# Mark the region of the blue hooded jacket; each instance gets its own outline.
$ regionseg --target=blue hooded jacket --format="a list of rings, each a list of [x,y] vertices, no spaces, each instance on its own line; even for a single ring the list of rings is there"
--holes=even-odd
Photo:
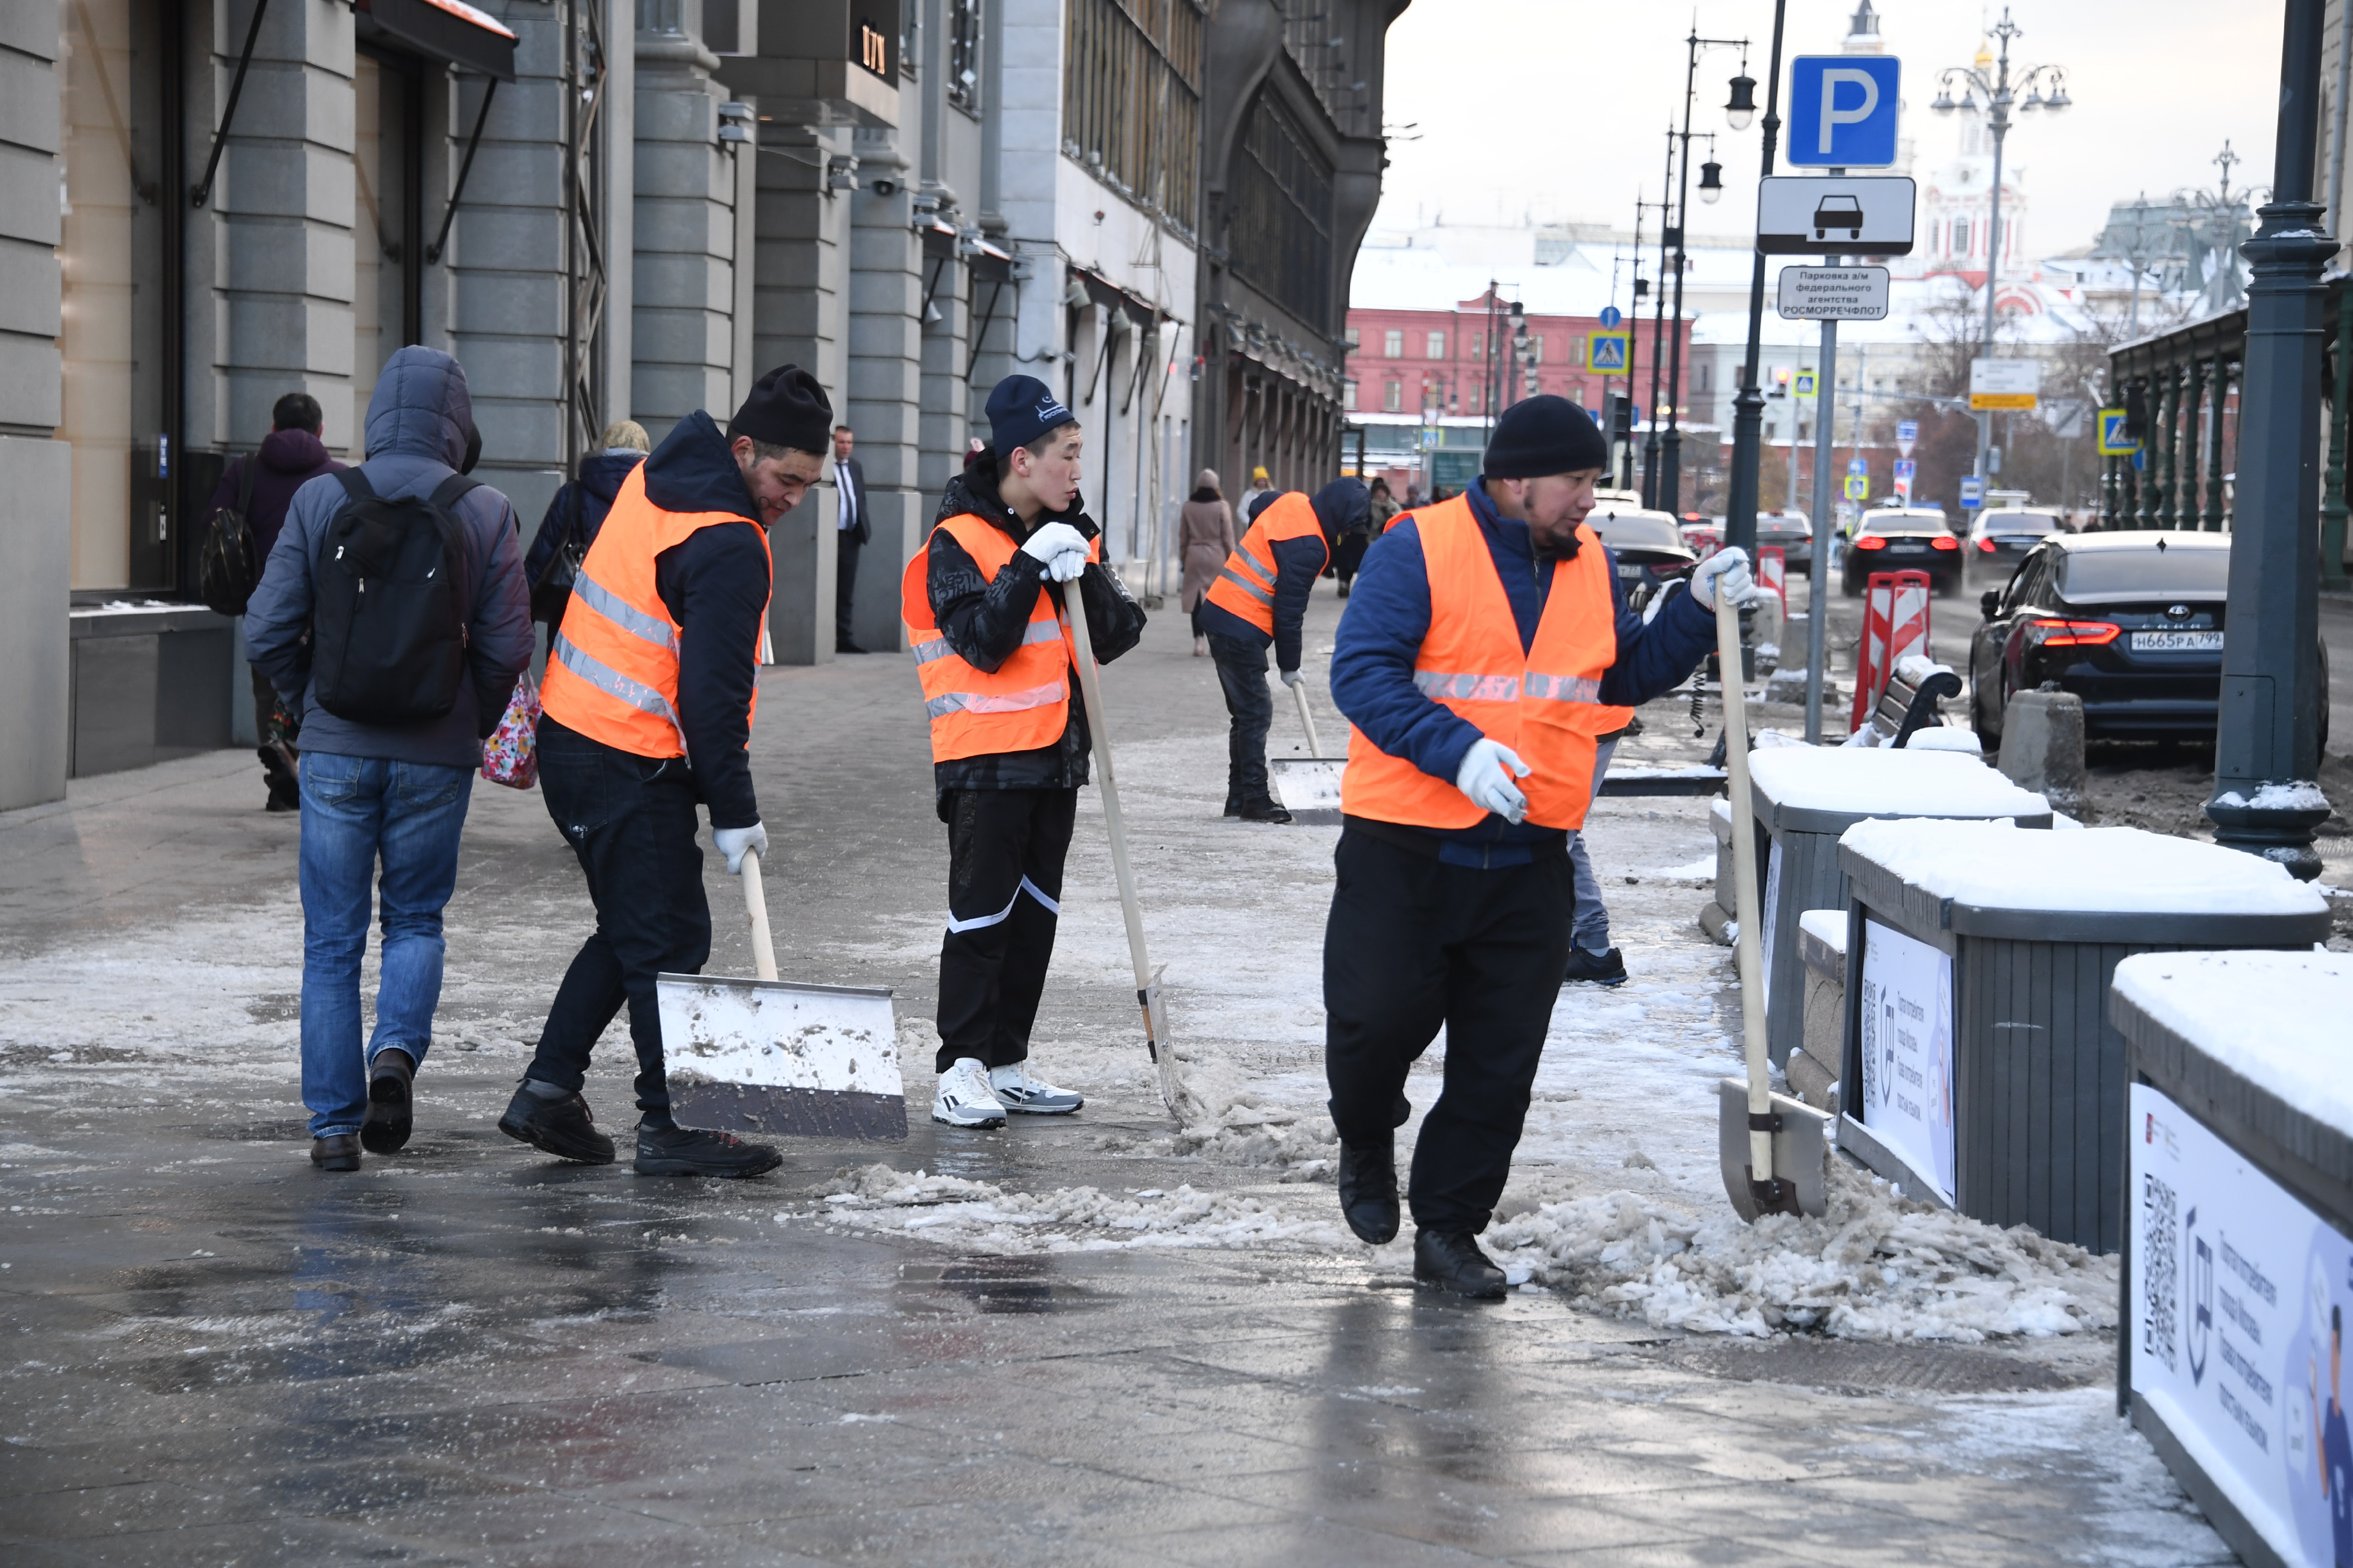
[[[514,512],[505,495],[485,485],[470,491],[453,509],[462,522],[471,611],[468,635],[468,672],[450,711],[438,719],[405,726],[371,726],[332,715],[317,704],[311,689],[309,637],[313,601],[313,575],[329,522],[348,499],[341,482],[331,473],[310,480],[296,493],[246,614],[247,655],[301,716],[301,749],[332,754],[468,768],[480,766],[481,740],[495,729],[534,647]],[[418,345],[401,348],[385,363],[370,403],[363,473],[376,494],[386,498],[427,497],[461,464],[473,421],[464,371],[450,355]]]
[[[606,450],[581,458],[577,479],[560,487],[550,502],[522,564],[527,584],[537,584],[559,546],[575,531],[583,547],[593,543],[627,476],[648,457],[645,452],[625,448]]]

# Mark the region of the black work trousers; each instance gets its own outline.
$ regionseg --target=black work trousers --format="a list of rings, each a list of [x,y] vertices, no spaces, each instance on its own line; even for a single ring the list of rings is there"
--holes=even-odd
[[[1074,827],[1076,788],[956,790],[945,804],[950,842],[950,918],[941,954],[937,1070],[946,1072],[959,1058],[974,1058],[990,1068],[1024,1061],[1052,954],[1066,855]]]
[[[684,760],[649,758],[612,748],[543,717],[537,733],[541,787],[551,816],[579,859],[596,913],[596,927],[573,961],[558,988],[527,1076],[575,1092],[582,1087],[594,1044],[626,1004],[638,1066],[635,1087],[642,1122],[658,1128],[671,1125],[656,984],[659,973],[697,973],[709,957],[712,926],[702,884],[703,852],[698,841],[697,792]]]
[[[1447,1039],[1441,1092],[1424,1119],[1411,1163],[1407,1199],[1417,1226],[1437,1231],[1475,1233],[1484,1228],[1504,1189],[1568,957],[1574,893],[1566,849],[1548,845],[1530,865],[1488,869],[1451,866],[1351,827],[1344,831],[1335,852],[1337,878],[1324,954],[1330,1108],[1341,1140],[1349,1143],[1384,1145],[1410,1113],[1404,1093],[1409,1070],[1444,1026]]]
[[[1272,703],[1267,679],[1268,663],[1266,648],[1240,639],[1211,633],[1208,638],[1230,719],[1228,808],[1271,799],[1266,760],[1266,742],[1272,717]]]

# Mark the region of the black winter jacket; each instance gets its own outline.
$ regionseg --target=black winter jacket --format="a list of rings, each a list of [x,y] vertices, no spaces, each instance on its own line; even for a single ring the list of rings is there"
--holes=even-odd
[[[1082,497],[1061,514],[1044,514],[1027,527],[1003,502],[997,489],[995,452],[986,447],[967,458],[966,468],[946,487],[928,547],[927,594],[933,615],[952,650],[982,670],[994,671],[1018,650],[1045,580],[1043,563],[1018,552],[993,581],[985,577],[970,554],[937,524],[966,512],[982,518],[1018,544],[1048,522],[1066,522],[1092,541],[1101,529],[1084,514]],[[984,754],[934,764],[941,819],[947,820],[948,797],[955,790],[1077,788],[1089,782],[1090,732],[1074,681],[1064,731],[1056,744],[1029,751]],[[1090,564],[1079,584],[1097,663],[1108,664],[1138,645],[1146,618],[1114,572],[1098,563]]]

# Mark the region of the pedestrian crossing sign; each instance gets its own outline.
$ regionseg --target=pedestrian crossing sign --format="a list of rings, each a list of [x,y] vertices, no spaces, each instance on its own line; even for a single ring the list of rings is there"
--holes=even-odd
[[[1811,399],[1816,396],[1817,372],[1801,370],[1796,373],[1792,388],[1792,395],[1797,398]]]
[[[2138,452],[2141,444],[2125,434],[2128,416],[2126,408],[2103,408],[2099,411],[2098,448],[2101,456],[2126,456]]]
[[[1848,475],[1844,480],[1844,494],[1846,499],[1859,501],[1868,500],[1870,482],[1867,475]]]
[[[1630,333],[1624,331],[1597,331],[1588,334],[1588,369],[1599,374],[1625,374],[1629,368],[1630,354]]]

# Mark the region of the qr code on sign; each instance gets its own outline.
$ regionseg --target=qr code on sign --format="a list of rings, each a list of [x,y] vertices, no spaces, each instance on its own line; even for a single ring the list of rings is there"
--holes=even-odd
[[[2153,1175],[2146,1175],[2138,1261],[2145,1310],[2141,1352],[2159,1359],[2169,1371],[2177,1370],[2177,1304],[2179,1300],[2178,1252],[2179,1226],[2175,1191]]]

